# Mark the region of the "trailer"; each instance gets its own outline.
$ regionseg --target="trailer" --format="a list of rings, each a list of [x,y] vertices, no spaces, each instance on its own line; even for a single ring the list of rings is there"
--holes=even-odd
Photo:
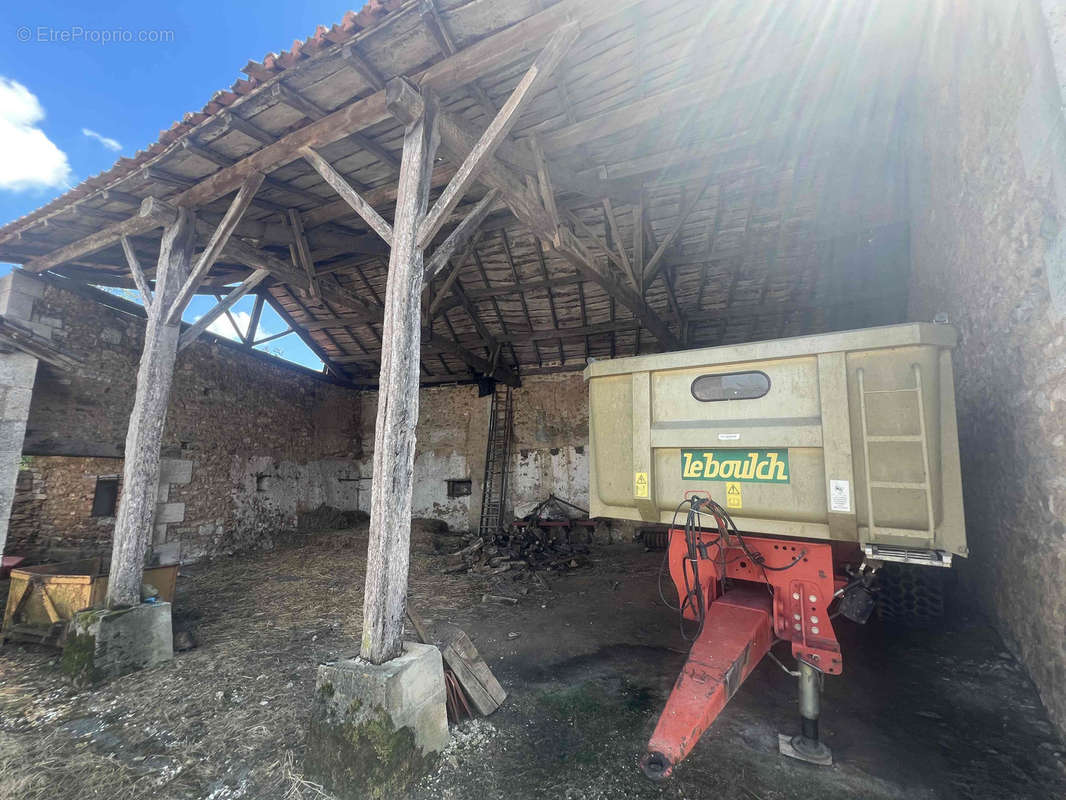
[[[664,564],[677,591],[679,613],[688,621],[693,645],[640,764],[652,779],[665,779],[688,753],[760,660],[777,644],[789,641],[799,685],[801,733],[779,736],[781,753],[814,763],[830,764],[833,756],[819,738],[820,688],[824,676],[842,673],[843,659],[831,619],[839,614],[863,623],[871,613],[878,571],[888,562],[942,569],[967,554],[951,357],[957,334],[949,325],[915,323],[593,362],[586,368],[590,421],[590,515],[670,525]]]

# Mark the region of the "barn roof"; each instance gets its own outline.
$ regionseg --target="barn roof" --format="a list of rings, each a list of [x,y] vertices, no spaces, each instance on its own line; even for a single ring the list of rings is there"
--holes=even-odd
[[[498,173],[516,176],[527,187],[548,186],[572,256],[497,193],[486,199],[478,232],[428,281],[423,304],[422,380],[431,383],[582,368],[589,358],[735,342],[898,321],[904,317],[907,250],[905,169],[900,168],[903,66],[865,38],[870,5],[687,0],[375,0],[333,26],[243,69],[246,76],[161,134],[159,141],[0,231],[0,258],[95,285],[134,286],[119,237],[123,234],[150,279],[161,233],[158,222],[175,206],[195,208],[208,237],[248,174],[264,172],[265,180],[201,289],[218,294],[263,267],[271,276],[255,288],[293,324],[335,375],[361,386],[375,384],[389,248],[301,153],[308,146],[388,221],[394,201],[404,126],[386,110],[386,83],[399,76],[439,96],[444,114],[475,137],[488,126],[554,33],[574,21],[581,32],[497,151]],[[439,244],[484,198],[491,181],[474,184],[434,241]],[[446,185],[462,159],[442,148],[434,174],[434,196]]]

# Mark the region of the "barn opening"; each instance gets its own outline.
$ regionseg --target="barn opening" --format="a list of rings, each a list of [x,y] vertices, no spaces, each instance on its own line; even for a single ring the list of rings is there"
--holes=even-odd
[[[848,386],[789,384],[775,364],[700,372],[692,352],[912,323],[958,334],[950,350],[966,551],[937,573],[889,562],[878,588],[885,599],[866,628],[834,620],[846,665],[841,677],[826,677],[821,722],[839,768],[815,774],[778,758],[776,732],[795,721],[796,679],[763,658],[673,776],[679,792],[750,796],[1054,796],[1062,791],[1066,594],[1054,568],[1063,559],[1064,191],[1061,19],[1053,5],[1026,1],[905,3],[504,2],[383,0],[320,30],[294,48],[247,64],[242,79],[162,133],[159,141],[0,231],[0,257],[19,266],[0,289],[3,447],[0,468],[3,555],[27,565],[100,558],[112,564],[106,606],[139,604],[142,568],[180,564],[172,627],[199,645],[102,691],[143,721],[137,700],[162,681],[189,711],[170,730],[174,740],[192,736],[206,755],[195,769],[161,736],[127,741],[132,753],[158,761],[173,796],[241,785],[238,767],[224,755],[237,727],[246,732],[249,793],[311,792],[301,776],[317,666],[357,655],[374,664],[397,657],[405,602],[423,612],[433,633],[464,627],[512,695],[487,727],[466,729],[466,748],[410,793],[565,795],[601,787],[606,796],[652,796],[636,765],[689,650],[674,613],[658,604],[663,532],[673,506],[655,497],[663,465],[707,444],[654,388],[692,367],[674,396],[709,413],[784,397],[805,409]],[[607,449],[590,434],[590,381],[624,359],[657,359],[640,415],[632,397],[602,418],[648,420],[647,429],[613,437],[626,477],[606,487],[589,468]],[[48,735],[101,771],[115,723],[78,693],[67,711],[11,737],[4,775],[35,761]],[[29,720],[33,694],[59,685],[43,648],[0,649],[3,669],[23,682],[14,707]],[[830,513],[857,515],[859,485],[854,478],[793,519],[833,541]],[[275,336],[298,337],[323,368],[298,367],[263,351]],[[640,519],[596,511],[610,492],[652,509]],[[104,776],[126,789],[150,778],[137,761]],[[736,516],[769,489],[736,481]],[[794,475],[823,439],[786,447]],[[53,471],[46,489],[42,469],[65,458],[112,464]],[[712,432],[722,451],[751,431],[739,424]],[[77,791],[86,780],[75,769],[53,765],[51,776]],[[934,626],[902,632],[888,623],[916,611]],[[253,323],[213,333],[241,302]],[[496,759],[477,774],[461,765],[479,748]],[[212,301],[196,318],[181,316],[193,296]],[[861,448],[841,446],[841,457],[860,472]],[[635,442],[646,443],[647,467],[632,468]],[[78,525],[105,522],[107,535],[81,536]],[[914,438],[916,428],[870,434]]]

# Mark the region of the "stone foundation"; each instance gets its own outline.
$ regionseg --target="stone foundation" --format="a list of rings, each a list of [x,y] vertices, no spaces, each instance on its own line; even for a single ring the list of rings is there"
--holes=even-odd
[[[171,603],[159,602],[142,604],[128,609],[112,610],[89,610],[77,612],[71,621],[61,661],[61,669],[77,683],[92,684],[105,681],[173,659],[173,644]]]
[[[405,642],[403,655],[379,666],[357,659],[319,666],[304,773],[343,800],[400,797],[426,771],[449,740],[442,656],[435,646]]]

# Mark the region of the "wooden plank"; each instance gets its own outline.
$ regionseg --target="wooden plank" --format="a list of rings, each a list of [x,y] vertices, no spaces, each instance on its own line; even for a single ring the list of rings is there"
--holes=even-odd
[[[195,341],[218,317],[227,312],[242,298],[272,275],[268,269],[258,269],[225,296],[226,297],[183,332],[179,340],[178,351],[182,351]],[[254,335],[254,330],[249,326],[250,335]]]
[[[175,209],[150,196],[141,201],[138,213],[133,217],[106,227],[97,232],[41,256],[32,259],[25,263],[23,268],[31,272],[42,272],[64,263],[99,251],[118,242],[124,237],[134,236],[172,223],[176,216]]]
[[[423,248],[431,241],[446,219],[519,119],[521,112],[536,95],[580,34],[580,26],[574,21],[560,27],[524,75],[488,127],[464,159],[456,173],[423,221],[419,230],[419,243]]]
[[[135,284],[140,292],[146,309],[151,306],[153,301],[153,297],[152,292],[146,279],[138,258],[132,244],[127,236],[122,236],[120,241]]]
[[[422,291],[423,259],[417,232],[427,209],[433,161],[437,145],[435,102],[430,101],[405,132],[389,266],[382,336],[383,341],[372,470],[370,532],[364,594],[361,657],[377,665],[401,654],[410,551],[411,501],[420,368],[419,359],[421,333],[419,299]]]
[[[446,665],[450,668],[480,714],[489,715],[498,709],[506,699],[507,694],[479,653],[467,634],[460,630],[441,648],[442,657]]]
[[[210,270],[221,253],[244,213],[248,208],[265,177],[263,173],[258,172],[248,176],[234,197],[221,221],[214,231],[183,286],[167,310],[166,324],[173,325],[179,322],[186,305],[195,293],[200,283]]]
[[[392,227],[345,179],[329,162],[311,148],[307,147],[300,150],[302,156],[354,211],[391,246],[392,240]]]

